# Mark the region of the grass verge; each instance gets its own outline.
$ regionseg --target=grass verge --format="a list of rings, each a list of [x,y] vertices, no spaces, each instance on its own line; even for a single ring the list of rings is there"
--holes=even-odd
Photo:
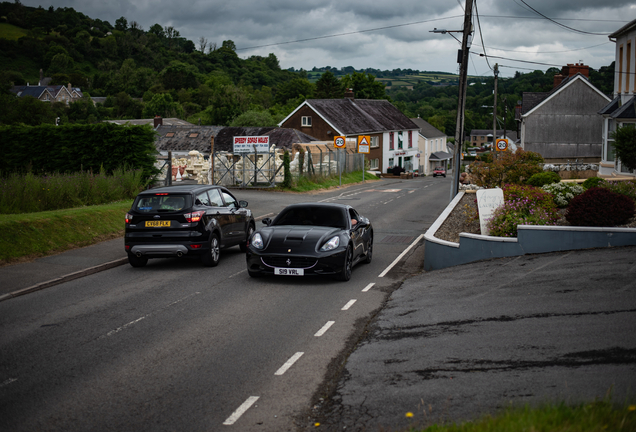
[[[418,428],[410,428],[409,432],[492,432],[515,431],[542,432],[559,432],[636,431],[636,405],[629,404],[615,405],[608,401],[596,401],[591,403],[569,406],[564,403],[540,406],[536,408],[524,407],[507,409],[502,414],[494,416],[487,416],[477,421],[458,424],[433,425],[424,429]],[[408,418],[413,414],[407,413]]]
[[[43,256],[79,247],[87,246],[101,241],[118,237],[123,235],[125,212],[131,208],[132,200],[125,200],[109,204],[43,212],[19,214],[0,215],[0,265],[8,264]]]

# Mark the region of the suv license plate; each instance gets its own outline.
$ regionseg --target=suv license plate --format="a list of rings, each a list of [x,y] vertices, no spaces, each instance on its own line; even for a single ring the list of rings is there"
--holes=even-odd
[[[170,222],[169,220],[167,221],[146,221],[145,223],[145,227],[170,227]]]
[[[274,274],[277,275],[299,276],[304,276],[304,270],[302,269],[288,268],[274,268]]]

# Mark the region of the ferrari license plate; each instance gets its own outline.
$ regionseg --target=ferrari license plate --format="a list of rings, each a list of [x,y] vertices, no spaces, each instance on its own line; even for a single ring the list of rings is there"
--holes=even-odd
[[[145,223],[145,227],[170,227],[170,221],[168,220],[164,221],[146,221]]]
[[[303,269],[289,268],[274,268],[274,274],[276,275],[297,276],[302,276],[305,274],[304,273]]]

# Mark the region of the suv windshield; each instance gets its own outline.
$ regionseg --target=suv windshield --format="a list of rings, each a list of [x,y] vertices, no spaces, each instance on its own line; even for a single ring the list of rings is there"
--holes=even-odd
[[[174,212],[182,210],[182,209],[191,207],[190,196],[186,194],[182,195],[174,195],[163,194],[159,195],[149,195],[139,196],[133,205],[133,210],[143,213],[151,214],[153,213]]]

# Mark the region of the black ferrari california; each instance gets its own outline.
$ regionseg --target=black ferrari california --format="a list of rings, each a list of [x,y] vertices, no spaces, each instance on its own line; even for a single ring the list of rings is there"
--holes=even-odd
[[[373,245],[373,229],[369,220],[358,214],[356,210],[347,205],[327,203],[302,203],[288,206],[273,219],[267,218],[263,220],[265,227],[253,233],[249,239],[246,258],[248,274],[253,277],[264,275],[296,276],[319,275],[331,275],[340,280],[350,280],[353,266],[360,262],[370,263],[372,259]]]

